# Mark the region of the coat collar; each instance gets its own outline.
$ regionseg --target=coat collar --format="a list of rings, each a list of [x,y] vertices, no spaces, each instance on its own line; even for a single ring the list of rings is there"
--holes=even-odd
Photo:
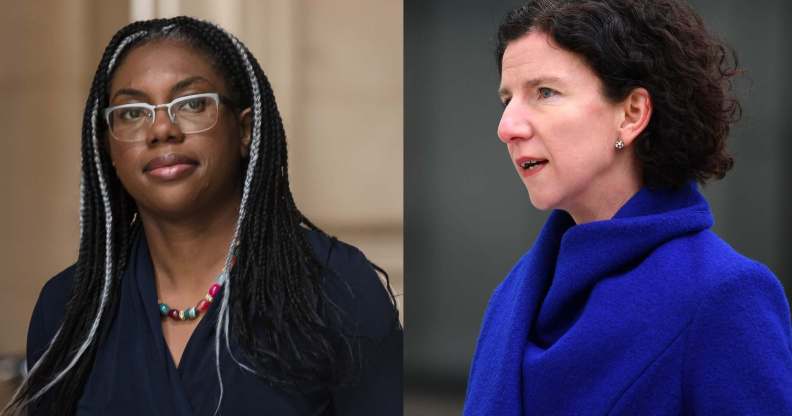
[[[693,182],[675,189],[641,189],[609,220],[576,225],[568,213],[561,211],[553,211],[530,251],[524,255],[493,295],[488,306],[471,369],[465,408],[465,415],[497,414],[506,416],[523,414],[521,372],[523,355],[529,341],[549,346],[564,334],[585,304],[587,295],[596,284],[638,264],[656,248],[673,239],[710,228],[713,222],[709,207]]]

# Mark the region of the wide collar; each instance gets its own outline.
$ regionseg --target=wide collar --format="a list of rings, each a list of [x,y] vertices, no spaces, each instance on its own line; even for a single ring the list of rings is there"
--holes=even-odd
[[[626,203],[610,220],[574,225],[569,214],[556,210],[548,221],[560,223],[555,232],[562,230],[562,235],[554,237],[552,241],[560,240],[553,272],[548,272],[553,268],[548,263],[540,266],[544,273],[533,274],[530,278],[542,280],[549,288],[542,301],[532,332],[538,341],[546,345],[557,340],[583,305],[582,301],[595,285],[603,279],[629,269],[638,264],[656,248],[669,241],[687,234],[698,232],[711,227],[713,222],[707,203],[697,190],[695,184],[690,184],[676,190],[644,188]],[[536,264],[546,262],[548,257],[533,259]],[[546,245],[546,241],[538,240],[535,245]],[[564,231],[563,225],[571,225]]]
[[[709,207],[693,182],[675,189],[641,189],[611,219],[578,225],[563,211],[553,211],[530,251],[524,255],[493,295],[485,315],[475,357],[472,364],[465,410],[465,415],[520,415],[522,411],[521,367],[523,354],[528,343],[533,341],[546,345],[551,344],[560,337],[572,322],[576,313],[585,303],[586,295],[599,281],[638,264],[657,247],[673,239],[709,228],[713,222]]]

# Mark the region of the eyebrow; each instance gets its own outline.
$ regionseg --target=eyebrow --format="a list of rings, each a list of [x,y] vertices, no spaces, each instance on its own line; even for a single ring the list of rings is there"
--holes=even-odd
[[[542,84],[547,84],[549,83],[554,84],[563,83],[562,79],[558,77],[554,76],[542,76],[530,79],[529,79],[521,83],[520,88],[530,88],[535,87]],[[510,90],[501,86],[498,90],[499,97],[507,96]]]
[[[206,78],[199,76],[192,76],[176,83],[170,90],[171,95],[188,88],[194,84],[200,82],[205,82],[210,85],[212,84]],[[120,95],[124,95],[137,98],[147,99],[148,95],[142,91],[130,88],[122,88],[115,93],[111,99],[111,101]]]

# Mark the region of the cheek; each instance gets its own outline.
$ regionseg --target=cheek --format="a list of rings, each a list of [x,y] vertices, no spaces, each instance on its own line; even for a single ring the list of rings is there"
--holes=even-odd
[[[241,162],[241,156],[239,148],[240,144],[238,139],[234,139],[230,137],[226,138],[221,138],[215,137],[212,145],[207,148],[207,152],[206,167],[208,172],[212,172],[212,176],[216,178],[224,178],[228,176],[236,176]]]
[[[111,158],[116,170],[125,172],[133,170],[139,153],[132,147],[116,146],[111,152]]]
[[[232,115],[228,114],[222,114],[227,117],[223,117],[218,121],[217,132],[206,139],[210,140],[208,144],[212,151],[213,157],[227,159],[233,157],[240,157],[240,150],[242,132],[236,122],[231,119]],[[233,149],[233,155],[231,152]]]
[[[119,179],[124,187],[128,192],[133,193],[136,183],[135,177],[140,168],[137,162],[140,158],[139,151],[134,145],[126,144],[114,144],[110,150],[110,155],[116,175]]]
[[[612,114],[607,107],[600,103],[583,103],[559,111],[548,125],[550,131],[545,142],[548,151],[563,174],[569,174],[573,176],[587,176],[587,172],[597,170],[604,164],[608,164],[611,158],[610,146],[615,142],[617,133],[611,122]]]

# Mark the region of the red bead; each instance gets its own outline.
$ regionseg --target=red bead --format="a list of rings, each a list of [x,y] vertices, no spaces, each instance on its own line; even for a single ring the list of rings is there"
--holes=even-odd
[[[232,256],[231,261],[231,267],[232,267],[236,264],[237,258],[237,256]]]
[[[220,290],[221,286],[219,284],[215,283],[209,289],[208,294],[214,298]]]
[[[179,311],[175,309],[171,309],[168,313],[169,314],[167,315],[176,320],[179,320]]]
[[[196,309],[201,312],[204,312],[209,309],[210,303],[204,299],[202,299],[197,305]]]

